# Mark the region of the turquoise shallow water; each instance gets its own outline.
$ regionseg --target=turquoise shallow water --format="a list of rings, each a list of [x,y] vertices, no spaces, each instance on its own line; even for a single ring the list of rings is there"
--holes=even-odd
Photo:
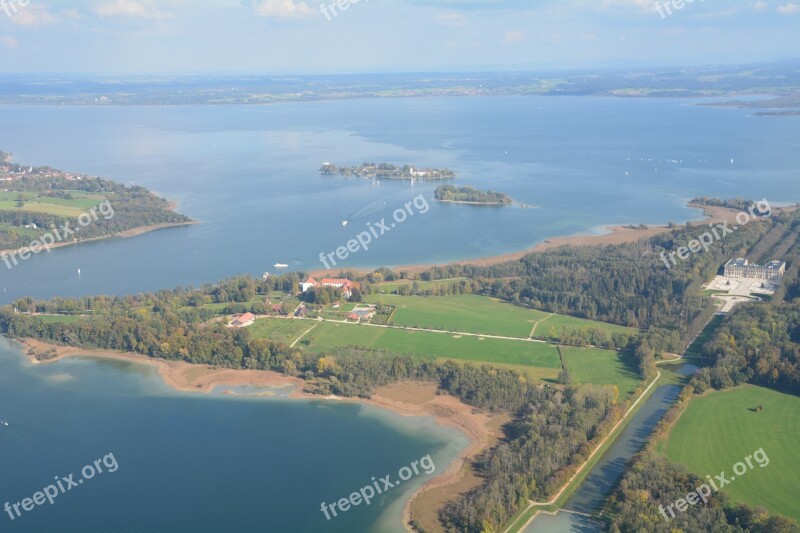
[[[362,505],[327,522],[319,504],[345,498],[378,477],[391,473],[395,481],[399,469],[428,454],[442,470],[466,444],[465,437],[455,431],[435,426],[430,419],[401,417],[373,408],[337,402],[233,397],[220,392],[210,395],[180,393],[169,390],[151,368],[93,359],[69,359],[50,365],[29,365],[19,350],[0,339],[0,419],[8,419],[9,427],[0,426],[0,504],[19,502],[54,482],[54,476],[80,478],[81,468],[111,453],[119,466],[115,472],[105,472],[57,497],[53,505],[46,503],[12,521],[7,513],[0,514],[0,531],[18,532],[67,531],[339,531],[400,531],[398,514],[411,490],[431,477],[423,474],[378,497],[367,507]],[[239,388],[239,393],[258,392]]]

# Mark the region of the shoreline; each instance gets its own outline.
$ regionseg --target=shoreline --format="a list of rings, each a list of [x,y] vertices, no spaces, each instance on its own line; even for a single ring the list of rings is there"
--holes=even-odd
[[[389,266],[392,271],[419,274],[430,270],[435,267],[442,268],[455,265],[490,266],[520,259],[532,253],[541,252],[564,246],[574,247],[627,244],[650,238],[672,230],[666,225],[650,226],[644,229],[622,226],[611,226],[607,225],[602,227],[608,233],[565,235],[551,237],[527,249],[498,255],[439,263],[401,265]],[[719,206],[712,206],[690,203],[689,207],[702,210],[703,218],[689,221],[679,226],[716,223],[734,220],[738,210]],[[342,268],[337,270],[325,269],[311,270],[308,275],[314,277],[332,277],[343,271],[351,271],[363,274],[372,273],[376,268]],[[778,212],[781,208],[772,208]]]
[[[408,532],[412,510],[421,494],[428,490],[456,485],[465,477],[464,468],[498,439],[493,427],[499,416],[480,412],[450,394],[438,394],[438,387],[435,383],[401,382],[376,389],[370,399],[315,395],[303,391],[304,380],[265,370],[231,369],[153,358],[131,352],[63,346],[27,338],[10,340],[20,346],[24,355],[33,365],[48,365],[72,357],[84,357],[125,362],[155,367],[164,384],[175,391],[208,394],[221,387],[250,386],[268,388],[291,388],[288,399],[338,401],[372,406],[404,417],[432,417],[436,425],[455,429],[464,435],[469,443],[447,466],[445,470],[426,482],[412,493],[404,505],[403,526]],[[55,350],[55,357],[39,361],[36,355]],[[232,391],[219,391],[231,395]]]
[[[166,223],[147,226],[143,226],[108,235],[101,236],[78,240],[74,240],[67,242],[61,242],[49,246],[50,250],[54,249],[113,238],[129,238],[134,237],[154,231],[170,228],[194,225],[200,223],[196,221],[181,222]],[[27,246],[16,249],[12,249],[0,250],[0,254],[18,254]]]

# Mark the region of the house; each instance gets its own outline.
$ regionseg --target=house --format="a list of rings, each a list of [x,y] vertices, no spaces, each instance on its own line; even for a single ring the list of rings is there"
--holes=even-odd
[[[306,318],[310,311],[309,308],[303,305],[299,307],[294,316],[298,318]]]
[[[784,276],[786,263],[778,260],[773,260],[763,266],[753,263],[752,265],[746,258],[736,258],[729,261],[725,264],[724,273],[726,277],[739,278],[752,278],[779,281]]]
[[[349,299],[352,295],[352,290],[358,287],[358,284],[347,279],[335,278],[325,278],[318,280],[310,276],[306,281],[301,283],[300,287],[303,293],[313,288],[316,288],[321,286],[334,288],[340,290],[345,299]]]
[[[233,321],[229,323],[230,327],[240,328],[250,326],[255,322],[256,318],[252,313],[247,312],[237,316]]]

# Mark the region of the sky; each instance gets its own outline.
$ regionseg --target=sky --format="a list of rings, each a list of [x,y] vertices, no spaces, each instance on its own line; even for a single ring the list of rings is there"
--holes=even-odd
[[[248,73],[279,74],[544,70],[714,65],[773,61],[800,58],[800,0],[372,0],[0,0],[0,73],[173,74],[207,74]]]

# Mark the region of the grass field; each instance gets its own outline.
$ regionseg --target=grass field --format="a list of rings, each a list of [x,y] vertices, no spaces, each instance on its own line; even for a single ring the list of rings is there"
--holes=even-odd
[[[608,334],[616,333],[636,333],[635,329],[608,323],[578,318],[564,315],[555,314],[546,318],[536,326],[534,333],[534,337],[541,338],[551,337],[550,333],[554,330],[557,336],[561,334],[563,328],[570,330],[583,329],[581,330],[595,329],[604,331]]]
[[[37,318],[41,321],[45,323],[65,323],[70,324],[75,323],[83,319],[88,318],[83,316],[65,315],[37,315]]]
[[[371,295],[367,300],[372,303],[382,302],[397,308],[393,321],[394,325],[410,327],[417,327],[522,338],[528,338],[535,322],[546,317],[546,313],[519,307],[491,298],[475,295],[458,295],[439,297],[405,296],[392,295]]]
[[[418,332],[396,329],[327,322],[323,322],[306,337],[309,341],[309,349],[313,351],[323,351],[333,348],[350,346],[385,350],[390,352],[448,359],[553,369],[556,376],[560,367],[560,361],[556,348],[552,345],[542,343],[463,336],[438,333]]]
[[[20,193],[13,191],[0,192],[0,210],[18,210],[69,217],[76,217],[102,202],[106,197],[101,194],[91,194],[81,191],[69,191],[74,197],[70,200],[65,199],[42,196],[32,192],[21,193],[24,204],[22,208],[16,207]]]
[[[468,279],[466,278],[448,278],[448,279],[429,281],[425,281],[405,280],[393,282],[385,282],[375,285],[374,288],[378,293],[387,294],[395,293],[403,286],[413,287],[415,284],[420,290],[433,289],[437,289],[440,287],[448,287],[455,283]]]
[[[254,338],[262,338],[287,344],[293,343],[298,337],[315,324],[315,322],[310,320],[284,319],[282,318],[265,318],[256,320],[254,324],[247,328],[250,334]]]
[[[614,351],[591,348],[562,347],[560,349],[564,357],[568,369],[573,382],[578,383],[617,385],[620,393],[620,401],[626,401],[642,383],[634,359],[631,355]]]
[[[716,392],[693,400],[676,424],[668,441],[667,455],[670,460],[686,465],[690,470],[702,476],[718,474],[723,471],[736,478],[722,489],[735,501],[754,506],[762,506],[773,512],[800,520],[800,506],[796,495],[800,492],[800,471],[797,467],[800,456],[800,397],[781,393],[765,388],[748,385],[731,390]],[[754,468],[741,476],[733,474],[733,466],[762,447],[770,462],[763,469],[753,460]],[[753,411],[758,405],[763,405],[763,412]]]
[[[592,327],[610,332],[617,331],[635,332],[634,329],[561,315],[553,315],[540,311],[517,306],[492,298],[476,295],[459,295],[431,297],[390,295],[370,295],[366,300],[372,303],[380,302],[397,307],[392,324],[400,326],[455,331],[521,338],[528,338],[537,322],[534,338],[546,337],[551,325],[560,333],[562,327],[586,329]]]

